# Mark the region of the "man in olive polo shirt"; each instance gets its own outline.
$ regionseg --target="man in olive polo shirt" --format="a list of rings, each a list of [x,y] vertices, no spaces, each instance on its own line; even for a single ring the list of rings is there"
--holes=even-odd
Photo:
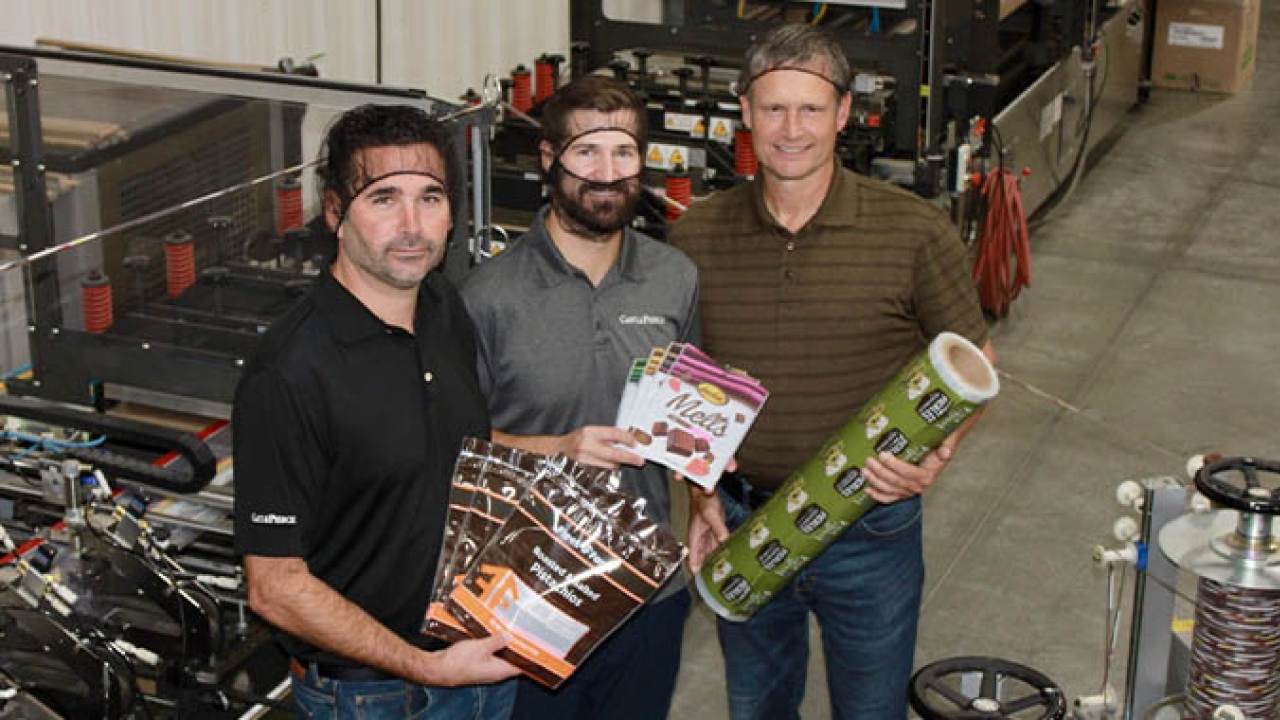
[[[739,476],[723,478],[717,494],[705,495],[691,486],[690,552],[694,567],[861,408],[904,364],[944,329],[963,334],[993,357],[961,243],[945,215],[912,194],[842,169],[835,158],[836,138],[849,117],[851,73],[840,46],[819,28],[784,24],[749,48],[739,82],[743,122],[750,127],[761,170],[755,180],[695,205],[675,227],[670,240],[698,265],[702,290],[701,312],[706,349],[723,362],[747,368],[771,390],[770,399],[738,453]],[[867,493],[880,504],[794,578],[793,582],[746,623],[717,622],[727,673],[731,717],[735,720],[795,718],[805,688],[809,612],[821,625],[833,718],[904,719],[923,578],[920,495],[935,481],[964,432],[958,432],[916,467],[887,454],[866,460]]]
[[[590,75],[564,87],[543,106],[541,159],[551,199],[528,232],[495,258],[480,265],[463,283],[460,290],[477,329],[481,386],[488,397],[495,441],[544,453],[562,453],[586,464],[621,470],[621,489],[647,501],[646,514],[670,527],[670,481],[665,470],[624,449],[635,444],[629,433],[613,426],[631,361],[673,341],[697,342],[697,290],[695,268],[684,255],[629,228],[639,196],[646,137],[644,106],[624,83]],[[563,686],[552,692],[521,679],[513,718],[563,720],[598,718],[652,720],[667,716],[679,664],[683,623],[689,606],[689,593],[679,582],[671,582],[602,644]]]
[[[403,718],[429,712],[430,718],[506,719],[515,687],[512,683],[490,684],[514,676],[518,670],[494,655],[506,642],[500,637],[460,642],[446,649],[419,633],[427,607],[447,508],[451,471],[464,435],[487,436],[489,420],[476,376],[473,331],[457,293],[438,271],[451,221],[449,189],[460,182],[447,130],[419,109],[368,105],[345,112],[329,130],[322,153],[324,216],[339,240],[336,258],[307,297],[271,326],[256,348],[237,390],[233,415],[236,500],[236,548],[243,553],[250,607],[279,630],[291,661],[293,693],[301,715],[310,718]]]

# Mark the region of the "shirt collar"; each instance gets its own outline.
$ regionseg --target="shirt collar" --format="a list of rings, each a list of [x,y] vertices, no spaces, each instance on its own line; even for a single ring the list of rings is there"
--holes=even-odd
[[[837,163],[825,198],[815,214],[801,230],[799,234],[811,227],[847,227],[856,224],[858,220],[858,184],[848,177],[849,173]],[[753,220],[763,227],[771,227],[788,234],[787,230],[781,227],[771,215],[764,197],[764,182],[758,178],[752,182],[751,201],[754,213],[744,213],[744,218]]]
[[[351,345],[373,336],[399,331],[399,329],[385,323],[333,276],[327,266],[319,274],[311,292],[311,299],[328,319],[337,340],[344,345]],[[437,271],[431,271],[419,287],[415,317],[415,331],[421,333],[424,323],[437,299],[435,292],[431,287],[433,277]]]
[[[551,206],[545,205],[538,212],[528,232],[520,242],[532,242],[531,249],[536,260],[536,267],[540,284],[544,287],[553,287],[563,283],[574,277],[583,277],[582,273],[567,262],[552,240],[546,226],[546,221]],[[630,226],[623,228],[623,237],[618,259],[614,265],[620,277],[631,282],[641,282],[645,278],[638,256],[638,243],[635,232]]]

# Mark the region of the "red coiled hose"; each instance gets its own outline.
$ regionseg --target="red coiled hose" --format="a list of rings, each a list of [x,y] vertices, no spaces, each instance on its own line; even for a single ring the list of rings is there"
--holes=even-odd
[[[1029,232],[1019,187],[1017,175],[1007,168],[1000,167],[988,172],[982,184],[981,191],[986,203],[986,212],[972,275],[974,282],[978,289],[981,306],[988,312],[998,317],[1005,317],[1012,302],[1022,289],[1030,286],[1030,255]]]

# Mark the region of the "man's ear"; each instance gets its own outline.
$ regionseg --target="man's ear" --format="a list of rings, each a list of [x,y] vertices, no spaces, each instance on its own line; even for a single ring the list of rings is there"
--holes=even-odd
[[[851,110],[851,92],[847,91],[840,96],[837,113],[838,130],[843,131],[848,121]]]
[[[322,202],[325,221],[327,226],[335,235],[337,234],[340,211],[341,204],[336,194],[332,191],[326,191]]]
[[[749,91],[741,94],[738,99],[739,100],[741,116],[743,124],[749,131],[751,129]]]
[[[539,146],[541,165],[544,174],[549,174],[550,170],[555,154],[554,149],[550,143],[546,141],[540,141]]]

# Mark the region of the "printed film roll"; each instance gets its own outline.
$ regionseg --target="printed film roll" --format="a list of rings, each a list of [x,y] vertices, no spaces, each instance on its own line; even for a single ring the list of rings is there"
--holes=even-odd
[[[969,341],[955,333],[943,332],[909,363],[834,437],[824,444],[821,451],[788,478],[773,496],[707,558],[694,580],[700,595],[717,614],[732,621],[746,620],[773,597],[791,578],[876,504],[865,492],[861,464],[869,457],[884,451],[916,464],[1000,390],[996,373],[981,351]]]

